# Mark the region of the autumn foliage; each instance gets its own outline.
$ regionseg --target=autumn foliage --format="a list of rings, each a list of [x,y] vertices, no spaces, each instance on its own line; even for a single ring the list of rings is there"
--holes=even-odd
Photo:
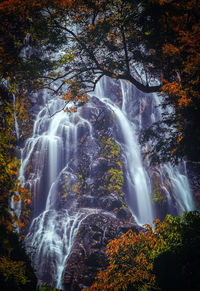
[[[137,234],[131,230],[124,234],[120,237],[110,241],[107,246],[107,253],[109,265],[106,269],[99,272],[96,278],[96,282],[87,290],[93,290],[97,291],[104,290],[188,290],[197,290],[198,283],[196,281],[197,272],[200,268],[200,265],[196,263],[200,255],[197,245],[200,241],[200,235],[198,227],[200,226],[200,213],[185,213],[183,217],[173,217],[168,214],[163,222],[158,219],[154,221],[155,228],[149,225],[145,225],[143,230]],[[165,261],[165,265],[161,265],[158,270],[157,267],[163,261],[163,254],[179,262],[176,264],[177,280],[167,282],[163,281],[161,274],[163,268],[169,269],[173,269],[170,261]],[[194,263],[187,257],[189,252],[196,254],[196,258]],[[189,272],[195,268],[197,269],[192,276],[187,275],[183,272]],[[180,277],[183,282],[180,282]],[[162,287],[166,285],[168,287]],[[189,289],[184,289],[189,287]]]
[[[21,201],[22,207],[26,209],[30,202],[30,193],[20,185],[20,181],[18,180],[20,161],[17,160],[15,151],[16,139],[14,131],[15,117],[15,105],[8,102],[9,98],[7,90],[1,90],[0,101],[1,102],[0,107],[0,290],[27,290],[26,287],[30,290],[34,290],[36,283],[36,279],[28,258],[23,248],[18,236],[14,231],[16,226],[20,228],[24,226],[25,219],[27,219],[25,214],[23,222],[17,215],[10,205],[12,199],[14,204]],[[20,104],[18,108],[19,117],[23,117],[25,112],[24,110],[22,116],[21,115],[20,110]]]
[[[153,257],[151,253],[150,254],[150,249],[155,248],[157,241],[153,234],[152,229],[148,229],[148,232],[145,234],[141,232],[137,234],[130,230],[119,238],[113,240],[108,243],[106,252],[108,256],[109,264],[106,270],[100,271],[96,278],[96,282],[88,290],[126,290],[130,286],[134,287],[133,291],[138,289],[141,284],[145,288],[155,285],[155,276],[152,272],[153,266]]]
[[[176,116],[174,120],[174,126],[176,129],[176,134],[174,134],[174,140],[171,152],[175,159],[182,156],[186,153],[190,159],[198,159],[199,155],[199,142],[196,138],[199,134],[195,127],[198,122],[199,111],[200,97],[199,91],[200,45],[200,21],[199,23],[200,8],[199,1],[192,0],[190,1],[158,1],[164,12],[159,21],[166,35],[166,42],[163,43],[161,49],[161,57],[164,70],[164,74],[166,78],[163,79],[163,84],[161,92],[165,99],[164,103],[172,105],[175,111]],[[191,143],[195,144],[194,145],[191,150]],[[193,136],[189,133],[193,130]]]
[[[0,15],[4,24],[1,28],[2,39],[0,50],[0,56],[2,60],[0,67],[0,76],[15,84],[24,87],[26,82],[27,88],[37,90],[45,86],[57,94],[59,90],[63,92],[63,98],[68,103],[69,99],[77,104],[79,98],[79,104],[84,104],[87,99],[81,100],[82,96],[86,96],[86,91],[92,91],[101,77],[105,75],[112,78],[128,80],[140,90],[149,93],[157,91],[161,93],[164,106],[168,105],[173,107],[175,115],[171,114],[166,121],[171,137],[167,142],[169,146],[164,150],[164,142],[159,142],[167,136],[157,135],[157,145],[151,154],[163,157],[163,160],[173,159],[177,161],[186,154],[192,160],[198,159],[200,152],[198,135],[200,135],[196,125],[199,121],[198,114],[200,100],[199,91],[200,39],[199,22],[200,17],[199,6],[199,1],[192,0],[186,1],[157,0],[153,1],[129,1],[113,0],[101,1],[45,0],[41,1],[37,0],[30,1],[8,0],[0,2]],[[56,62],[45,59],[43,54],[42,61],[37,52],[38,47],[43,52],[53,54],[62,48],[62,56]],[[34,54],[28,59],[19,57],[22,49],[27,45],[26,35],[30,35],[29,44],[36,49]],[[74,94],[74,83],[82,85],[83,92]],[[58,80],[62,83],[57,90],[52,89]],[[77,105],[72,110],[67,106],[66,111],[75,112]],[[156,79],[159,85],[153,85]],[[196,133],[191,136],[191,129]],[[77,27],[76,33],[72,27]],[[193,146],[189,144],[192,139]],[[181,135],[182,141],[178,140]],[[69,93],[66,88],[70,88]]]
[[[200,47],[199,12],[199,6],[198,1],[178,1],[171,3],[173,1],[160,1],[161,5],[165,5],[168,10],[166,11],[168,30],[170,29],[174,35],[174,39],[171,39],[171,43],[165,43],[162,47],[163,56],[171,62],[175,75],[175,80],[171,81],[169,80],[164,82],[163,91],[170,95],[174,95],[173,102],[179,107],[186,106],[190,106],[195,100],[200,98],[199,92],[196,86],[199,81],[200,53]],[[167,6],[168,3],[171,6]]]

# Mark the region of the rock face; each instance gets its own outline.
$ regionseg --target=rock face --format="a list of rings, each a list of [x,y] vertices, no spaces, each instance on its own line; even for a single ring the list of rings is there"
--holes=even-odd
[[[112,216],[108,213],[103,213],[99,214],[94,214],[85,219],[81,225],[75,242],[71,253],[67,262],[67,266],[63,275],[63,285],[66,290],[80,290],[87,287],[91,286],[98,271],[105,268],[107,264],[107,259],[105,254],[106,246],[109,240],[119,236],[124,233],[130,229],[137,230],[133,225],[133,223],[123,220],[119,219],[114,216]]]
[[[45,108],[40,111],[35,123],[33,137],[27,141],[24,151],[24,161],[21,172],[23,178],[26,182],[25,186],[30,188],[32,203],[30,209],[29,224],[25,224],[22,233],[27,233],[26,240],[26,246],[34,245],[32,258],[39,282],[46,282],[54,286],[68,290],[80,290],[91,285],[98,271],[106,266],[105,248],[108,241],[118,236],[132,228],[136,230],[134,218],[127,206],[124,190],[126,186],[124,179],[124,158],[121,152],[120,143],[116,140],[121,138],[117,125],[114,121],[115,117],[110,109],[96,97],[91,97],[89,103],[78,110],[77,114],[67,116],[63,111],[61,117],[54,125],[54,120],[49,115]],[[62,266],[63,270],[59,280],[58,275],[60,267],[60,257],[63,258]],[[60,110],[55,106],[50,104],[50,110]],[[61,241],[60,246],[54,237]],[[32,108],[35,115],[36,109]],[[21,217],[23,218],[23,211]]]
[[[91,212],[82,222],[80,226],[62,277],[62,284],[65,290],[80,290],[88,287],[93,283],[98,271],[106,267],[107,261],[105,253],[106,247],[109,240],[119,236],[131,228],[137,231],[134,220],[126,204],[124,196],[122,179],[123,171],[119,145],[113,139],[109,138],[108,129],[111,133],[113,129],[112,115],[98,99],[92,98],[89,107],[83,108],[82,117],[86,118],[93,126],[94,131],[91,137],[83,126],[78,133],[80,143],[79,148],[78,163],[70,162],[67,168],[63,171],[58,183],[58,187],[61,199],[57,209],[64,208],[73,211],[76,209]],[[95,110],[92,105],[95,104]],[[114,181],[111,182],[112,177]]]

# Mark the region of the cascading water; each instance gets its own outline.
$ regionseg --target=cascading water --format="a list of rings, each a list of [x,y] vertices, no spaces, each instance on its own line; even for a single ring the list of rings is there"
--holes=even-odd
[[[176,197],[175,204],[176,202],[177,213],[180,214],[184,211],[188,211],[195,210],[195,207],[190,188],[189,183],[187,177],[186,169],[185,169],[184,165],[180,165],[180,171],[178,167],[174,167],[169,163],[163,166],[162,172],[167,174],[170,182],[171,182],[172,190],[175,194],[175,199]],[[170,206],[170,202],[169,200],[169,204]]]
[[[18,141],[19,139],[19,126],[17,121],[16,110],[14,110],[14,121],[15,127],[16,137]],[[14,93],[13,95],[13,102],[14,108],[16,105],[16,99]]]
[[[79,211],[75,209],[58,209],[57,201],[58,195],[57,183],[68,165],[68,162],[73,158],[76,164],[77,150],[77,130],[80,125],[84,125],[89,128],[89,134],[92,134],[90,124],[76,113],[71,116],[61,110],[63,103],[61,100],[55,100],[51,99],[48,103],[38,114],[34,125],[33,136],[27,140],[23,153],[22,160],[22,165],[20,171],[20,179],[24,187],[30,189],[33,195],[33,218],[27,235],[25,241],[27,247],[30,251],[33,263],[37,271],[37,275],[39,280],[48,282],[58,288],[62,288],[62,274],[65,267],[67,258],[70,253],[74,238],[76,235],[82,220],[95,211],[89,210],[85,210]],[[20,213],[20,202],[16,205],[18,216]]]
[[[122,98],[121,108],[113,102],[105,92],[108,86],[107,82],[108,78],[102,78],[97,85],[96,92],[96,96],[108,106],[113,111],[117,118],[118,123],[123,136],[123,152],[127,162],[127,170],[128,189],[129,187],[127,198],[128,204],[135,218],[136,222],[140,225],[147,223],[151,224],[155,215],[152,200],[152,194],[151,179],[142,161],[140,149],[138,141],[138,135],[143,128],[142,125],[142,119],[143,109],[142,102],[147,105],[148,103],[152,106],[148,111],[148,127],[154,122],[161,120],[162,116],[162,112],[159,99],[157,94],[146,95],[138,92],[130,82],[124,81],[120,81],[120,87]],[[175,214],[180,214],[184,211],[194,210],[195,207],[187,176],[185,164],[173,167],[170,163],[164,164],[166,165],[161,166],[159,171],[160,179],[163,182],[161,186],[165,191],[168,204],[168,211]],[[163,177],[168,176],[168,181],[170,185],[165,185]],[[173,200],[168,190],[169,188],[173,194]],[[150,168],[149,163],[147,168]]]
[[[181,215],[183,211],[188,211],[195,210],[195,205],[193,200],[191,191],[187,175],[186,163],[182,162],[177,166],[173,166],[169,163],[165,164],[166,165],[161,166],[160,173],[163,181],[163,176],[167,177],[170,184],[171,189],[174,194],[175,201],[174,201],[177,212],[174,214],[178,214]],[[162,114],[161,103],[157,95],[153,93],[153,98],[152,100],[154,111],[152,111],[151,116],[151,123],[156,122],[157,122],[162,119]],[[169,194],[167,197],[169,207],[169,211],[173,209],[174,207],[172,200]],[[171,111],[173,109],[169,108],[168,107],[168,111]]]
[[[93,124],[87,118],[83,118],[83,112],[80,107],[76,113],[70,114],[61,110],[64,104],[62,100],[48,99],[48,93],[44,90],[43,95],[44,104],[37,116],[34,125],[33,136],[27,140],[22,157],[22,165],[20,171],[20,179],[24,187],[30,189],[32,194],[32,221],[25,239],[26,246],[30,251],[38,279],[62,289],[62,281],[63,273],[77,233],[80,226],[84,219],[94,213],[102,213],[102,209],[78,207],[75,199],[69,206],[61,203],[60,183],[66,173],[70,179],[76,181],[74,177],[78,175],[78,160],[79,146],[83,142],[79,137],[79,129],[86,131],[92,141],[94,131]],[[152,183],[148,169],[144,167],[138,141],[138,135],[142,127],[141,115],[143,110],[141,100],[148,102],[142,93],[138,94],[130,83],[124,81],[117,84],[121,97],[113,101],[108,91],[108,87],[115,83],[110,79],[102,78],[98,84],[94,94],[107,109],[115,115],[115,121],[118,132],[113,133],[120,146],[124,162],[124,169],[126,184],[126,199],[129,207],[138,224],[152,223],[155,214],[152,199]],[[188,182],[185,172],[180,173],[179,169],[168,164],[160,168],[160,179],[163,183],[162,187],[168,189],[163,179],[167,175],[173,189],[178,211],[194,209]],[[159,119],[160,114],[154,105],[154,109],[150,111],[150,123]],[[21,214],[21,203],[15,205],[18,214]],[[171,197],[169,193],[167,202],[171,203]],[[157,104],[153,96],[152,103]],[[98,109],[94,108],[98,115]],[[93,180],[88,177],[87,181]]]
[[[142,164],[141,155],[137,138],[135,131],[135,126],[128,119],[125,108],[126,98],[126,91],[129,84],[121,81],[122,97],[122,110],[113,102],[109,98],[105,96],[104,89],[106,85],[106,78],[105,80],[100,81],[96,89],[96,96],[102,101],[113,111],[116,116],[116,122],[118,122],[124,141],[124,154],[126,158],[128,171],[127,172],[127,176],[129,191],[129,196],[127,197],[129,204],[129,206],[133,213],[138,224],[142,225],[146,223],[152,223],[153,219],[153,212],[151,200],[151,184],[148,176]],[[133,202],[133,196],[135,195],[137,207]]]
[[[75,215],[69,214],[67,210],[59,210],[52,209],[50,210],[46,210],[33,220],[30,227],[29,232],[25,240],[27,247],[34,248],[33,253],[33,262],[37,269],[37,273],[38,279],[45,280],[60,289],[62,288],[62,277],[63,271],[66,265],[66,262],[71,250],[73,243],[75,237],[77,233],[82,220],[88,216],[84,213],[78,212]]]

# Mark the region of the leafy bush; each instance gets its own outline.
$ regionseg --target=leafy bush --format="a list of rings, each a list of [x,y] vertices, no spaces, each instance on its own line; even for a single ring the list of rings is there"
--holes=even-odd
[[[131,230],[124,234],[119,238],[110,241],[107,246],[107,252],[109,263],[108,267],[104,270],[100,271],[96,278],[96,282],[87,290],[117,290],[136,290],[140,291],[149,290],[182,290],[200,290],[200,281],[199,277],[200,269],[200,212],[186,212],[182,217],[178,216],[167,215],[163,222],[158,219],[154,221],[155,230],[149,225],[145,225],[143,230],[137,234]]]

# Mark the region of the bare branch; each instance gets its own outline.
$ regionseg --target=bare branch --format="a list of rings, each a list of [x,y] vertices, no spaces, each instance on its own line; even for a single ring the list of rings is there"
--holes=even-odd
[[[68,104],[69,102],[70,101],[66,102],[64,106],[59,110],[50,115],[49,107],[48,109],[47,107],[49,114],[49,118],[51,118],[57,114],[58,113],[64,110]]]
[[[127,48],[125,35],[124,32],[123,27],[121,27],[121,32],[122,36],[123,44],[125,55],[125,61],[128,74],[130,74],[129,60],[128,56],[128,52]]]
[[[143,83],[138,81],[131,75],[129,63],[128,53],[127,49],[125,36],[122,28],[122,36],[125,54],[125,59],[127,71],[126,73],[118,75],[118,79],[127,80],[131,82],[137,88],[145,93],[151,93],[159,91],[161,87],[161,85],[155,86],[149,86],[148,84],[144,85]],[[73,31],[57,22],[58,21],[54,21],[55,24],[58,28],[62,29],[74,37],[75,40],[80,44],[83,49],[88,55],[89,59],[93,61],[95,64],[97,68],[101,73],[103,75],[109,76],[109,77],[113,78],[113,72],[111,71],[107,68],[103,67],[97,59],[92,48],[93,47],[87,47],[86,43],[79,38]],[[62,85],[58,88],[60,89],[63,85]]]

